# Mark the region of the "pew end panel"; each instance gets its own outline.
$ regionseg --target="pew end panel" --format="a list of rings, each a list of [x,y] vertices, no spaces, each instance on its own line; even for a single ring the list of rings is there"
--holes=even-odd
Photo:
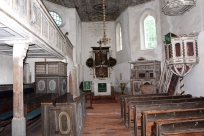
[[[80,136],[82,133],[83,128],[86,116],[85,93],[84,93],[76,100],[78,101],[72,102],[68,101],[59,103],[59,101],[58,101],[54,103],[52,101],[50,102],[43,103],[41,104],[42,116],[42,124],[43,126],[42,131],[42,135],[45,136],[55,135],[62,136],[66,135],[67,136]]]
[[[42,115],[42,124],[43,122],[42,134],[43,136],[58,135],[62,135],[73,136],[76,132],[76,130],[74,126],[75,120],[73,113],[74,107],[74,105],[72,104],[60,103],[56,103],[56,106],[53,106],[52,103],[42,103],[41,107]]]

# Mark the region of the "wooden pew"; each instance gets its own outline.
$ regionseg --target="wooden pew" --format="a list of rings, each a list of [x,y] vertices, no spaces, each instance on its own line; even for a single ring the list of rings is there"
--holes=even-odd
[[[186,98],[190,98],[193,96],[189,95],[182,95],[178,96],[165,96],[153,97],[149,97],[133,98],[125,100],[124,111],[123,116],[124,120],[124,124],[128,123],[127,122],[127,116],[129,112],[129,104],[131,103],[135,103],[132,105],[136,104],[140,104],[138,103],[145,104],[142,102],[149,102],[147,103],[151,104],[155,101],[155,102],[158,101],[162,100],[167,99],[179,99],[184,98],[188,99]],[[127,100],[127,104],[126,102]],[[152,100],[153,102],[151,102]],[[156,102],[158,103],[160,102]]]
[[[172,119],[173,120],[156,121],[153,126],[153,129],[152,136],[185,136],[187,135],[192,136],[203,136],[204,134],[204,118],[202,117],[203,118],[193,119],[188,119],[188,118],[180,120],[176,120]]]
[[[31,99],[26,99],[24,102],[24,116],[26,120],[26,130],[27,132],[30,128],[38,123],[37,121],[40,117],[41,113],[41,103],[44,102],[50,101],[53,96],[53,94],[41,94],[40,96],[29,98]],[[56,96],[59,94],[55,94]]]
[[[140,124],[138,123],[141,123],[142,119],[141,118],[141,114],[143,111],[152,110],[166,110],[173,109],[171,110],[178,109],[183,109],[200,108],[204,108],[204,102],[202,101],[198,102],[191,102],[175,103],[168,103],[162,104],[142,105],[136,105],[134,108],[134,132],[135,136],[140,135],[138,132],[138,126],[142,125]],[[129,122],[129,126],[130,124],[132,122]]]
[[[62,95],[50,100],[49,102],[52,102],[53,104],[58,103],[64,103],[69,102],[73,102],[73,95],[70,93],[66,93]]]
[[[70,102],[60,103],[56,102],[53,106],[53,103],[51,102],[42,103],[41,105],[42,113],[42,132],[43,136],[58,135],[65,135],[80,136],[82,133],[82,131],[86,116],[85,93],[84,93],[74,102]]]
[[[145,94],[131,95],[122,95],[120,96],[120,100],[121,114],[121,118],[123,118],[123,117],[124,109],[123,111],[124,99],[127,98],[135,98],[144,97],[157,96],[167,96],[170,94],[166,93],[162,93],[158,94]]]
[[[128,108],[128,129],[130,130],[131,125],[129,124],[131,124],[131,120],[134,120],[134,112],[133,107],[137,105],[146,105],[159,104],[174,103],[178,103],[189,102],[204,101],[204,97],[200,97],[202,98],[190,98],[174,99],[170,99],[156,100],[148,101],[144,101],[138,102],[140,101],[133,102],[131,101]]]
[[[1,89],[0,95],[1,93],[0,106],[0,127],[3,127],[11,122],[11,119],[13,115],[13,90],[7,91],[9,90],[5,91],[2,91]],[[25,100],[35,97],[39,96],[41,94],[35,94],[34,88],[25,88],[24,86],[24,100]],[[29,86],[27,87],[33,87],[31,86],[33,85]]]
[[[155,121],[158,121],[170,119],[184,119],[186,118],[191,119],[199,117],[203,117],[204,119],[204,108],[199,108],[197,109],[190,109],[168,110],[163,110],[159,111],[157,110],[147,111],[143,111],[142,114],[142,125],[141,130],[142,136],[150,136],[152,131],[152,127]]]

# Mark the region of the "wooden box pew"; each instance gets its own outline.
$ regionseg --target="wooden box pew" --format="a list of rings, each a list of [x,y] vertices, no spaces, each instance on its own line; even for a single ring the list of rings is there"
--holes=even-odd
[[[66,93],[62,95],[50,100],[50,101],[47,102],[52,102],[54,106],[55,103],[60,103],[73,102],[74,100],[73,99],[73,95],[70,93]]]
[[[122,95],[120,96],[120,100],[121,114],[121,118],[123,118],[123,111],[124,99],[127,98],[135,98],[144,97],[157,96],[169,96],[169,94],[167,93],[162,93],[158,94],[145,94],[131,95]]]
[[[28,129],[27,130],[33,126],[39,122],[36,122],[36,119],[37,121],[40,114],[41,116],[41,103],[48,102],[52,102],[52,104],[55,104],[56,102],[60,103],[73,102],[73,95],[69,93],[66,93],[60,96],[57,95],[59,94],[44,94],[34,98],[29,99],[26,103],[25,101],[25,117],[27,120],[27,125]],[[52,98],[54,99],[51,99]]]
[[[41,105],[42,113],[42,135],[45,136],[56,135],[60,136],[64,135],[71,136],[80,136],[82,133],[82,131],[86,116],[85,95],[85,93],[83,93],[77,101],[71,102],[60,103],[56,102],[55,104],[51,102],[42,103]]]
[[[198,101],[200,102],[191,102],[175,103],[168,103],[156,104],[140,105],[136,105],[134,108],[134,132],[135,136],[140,135],[139,130],[138,132],[138,127],[141,127],[142,117],[142,113],[143,111],[158,110],[166,110],[173,109],[171,110],[180,109],[185,109],[200,108],[204,108],[204,102],[202,101]],[[128,121],[128,126],[130,131],[131,122],[129,121]]]
[[[12,114],[13,106],[13,90],[1,90],[0,92],[0,115],[1,120],[5,118],[4,117],[6,118],[5,119],[10,117],[12,117],[8,115],[12,115],[11,112]],[[23,92],[24,94],[24,100],[27,99],[32,98],[30,97],[35,97],[36,95],[34,89],[32,86],[33,85],[29,85],[28,87],[32,87],[33,88],[24,88]],[[8,114],[4,113],[7,112],[8,112]],[[2,115],[1,114],[4,114],[4,116]],[[7,114],[8,117],[6,117]]]
[[[0,114],[5,113],[3,112],[8,112],[8,111],[13,109],[13,99],[9,101],[5,100],[0,102]],[[31,94],[33,95],[29,94],[24,96],[24,101],[27,101],[25,100],[29,101],[29,99],[37,97],[42,95],[44,94]]]
[[[41,103],[44,102],[50,101],[53,95],[54,94],[42,94],[42,95],[28,99],[27,98],[24,102],[24,115],[26,119],[26,122],[27,130],[31,127],[37,123],[39,123],[35,121],[38,120],[41,114]],[[57,93],[56,95],[58,95]]]
[[[9,103],[5,103],[5,105],[0,105],[0,132],[3,130],[4,126],[5,126],[11,122],[11,118],[13,115],[13,102],[7,102]]]
[[[160,111],[156,110],[148,111],[143,111],[142,114],[142,121],[141,130],[142,136],[149,136],[151,135],[152,127],[155,121],[158,121],[170,119],[182,119],[189,118],[187,119],[199,118],[197,117],[201,118],[201,116],[204,120],[204,108],[199,108],[197,109],[188,109],[170,110],[165,110],[167,111],[162,110]]]
[[[168,120],[158,121],[154,122],[153,129],[151,136],[187,136],[185,135],[194,136],[203,136],[204,134],[204,118],[202,117],[201,118],[193,119],[184,118],[186,119],[180,119],[174,120],[176,119]]]
[[[10,123],[13,115],[13,100],[9,101],[5,101],[0,103],[0,127],[3,127],[9,123]],[[42,95],[44,94],[39,94],[35,95],[34,93],[27,93],[26,95],[25,93],[24,102],[25,103],[31,101],[37,97],[41,96]]]
[[[0,103],[5,101],[9,102],[7,101],[13,101],[13,85],[9,85],[1,86],[0,84]],[[29,85],[24,85],[23,93],[25,98],[28,97],[33,97],[31,96],[35,95],[35,89],[34,84],[27,84]]]
[[[167,96],[151,97],[145,97],[139,98],[129,99],[125,100],[125,104],[123,110],[124,108],[123,112],[124,110],[123,116],[124,124],[128,123],[127,122],[127,118],[129,111],[129,104],[132,103],[137,104],[141,103],[142,104],[146,104],[143,102],[147,102],[151,104],[154,103],[150,101],[154,101],[158,103],[160,103],[156,101],[158,101],[166,99],[166,100],[170,99],[168,100],[175,99],[183,99],[192,98],[192,96],[190,95],[181,95],[179,96]],[[132,111],[133,113],[133,110]]]

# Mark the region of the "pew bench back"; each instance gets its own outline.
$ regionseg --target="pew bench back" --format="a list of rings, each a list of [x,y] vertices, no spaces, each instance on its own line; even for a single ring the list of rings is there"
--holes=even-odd
[[[198,133],[200,130],[202,134],[203,133],[204,127],[204,120],[203,118],[197,119],[188,119],[176,120],[164,121],[166,120],[162,121],[156,121],[153,126],[153,131],[152,135],[155,136],[160,136],[165,134],[166,136],[169,133],[179,133],[179,132],[184,134],[187,133],[193,133],[191,132],[196,131]]]
[[[158,121],[172,119],[183,119],[187,118],[189,119],[196,118],[200,117],[199,118],[203,117],[204,119],[204,108],[199,108],[197,109],[189,109],[169,110],[163,111],[165,110],[160,111],[156,110],[148,111],[143,111],[142,114],[142,134],[143,136],[150,135],[151,133],[151,129],[155,121]]]
[[[153,104],[161,104],[172,103],[176,103],[191,102],[195,102],[204,101],[204,97],[200,97],[202,98],[189,98],[173,99],[167,99],[155,100],[139,101],[130,101],[128,105],[129,106],[128,108],[128,112],[127,112],[125,117],[124,118],[124,122],[126,125],[127,119],[129,123],[131,120],[134,120],[134,106],[139,105],[147,105],[149,106]],[[128,122],[128,128],[130,128],[129,124]]]
[[[140,117],[142,112],[144,111],[153,110],[166,110],[173,109],[171,110],[178,109],[185,109],[200,108],[204,108],[204,102],[200,101],[202,102],[189,102],[177,103],[173,103],[157,104],[152,104],[151,106],[149,105],[136,105],[134,108],[134,131],[135,135],[139,135],[138,130],[138,126],[137,122],[141,122],[142,119],[140,118],[138,118],[138,116]],[[131,122],[127,122],[129,123],[129,128],[131,124]]]
[[[123,120],[124,120],[125,123],[126,121],[126,120],[125,116],[127,112],[128,106],[131,101],[143,101],[156,100],[171,99],[175,99],[188,98],[192,98],[192,95],[182,95],[178,96],[156,96],[146,97],[132,98],[124,98],[124,100],[121,110],[122,108],[122,115],[121,115]]]
[[[131,95],[121,95],[120,98],[120,103],[121,107],[120,105],[121,109],[121,118],[123,118],[123,111],[124,99],[127,98],[135,98],[144,97],[157,96],[167,96],[170,94],[166,93],[162,93],[158,94],[145,94]]]

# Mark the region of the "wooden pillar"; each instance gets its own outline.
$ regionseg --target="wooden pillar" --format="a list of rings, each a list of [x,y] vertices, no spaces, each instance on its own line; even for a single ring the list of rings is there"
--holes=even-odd
[[[13,110],[12,129],[12,136],[26,136],[26,120],[24,116],[24,112],[23,93],[23,59],[25,58],[28,47],[28,45],[26,44],[14,44],[13,47]]]

